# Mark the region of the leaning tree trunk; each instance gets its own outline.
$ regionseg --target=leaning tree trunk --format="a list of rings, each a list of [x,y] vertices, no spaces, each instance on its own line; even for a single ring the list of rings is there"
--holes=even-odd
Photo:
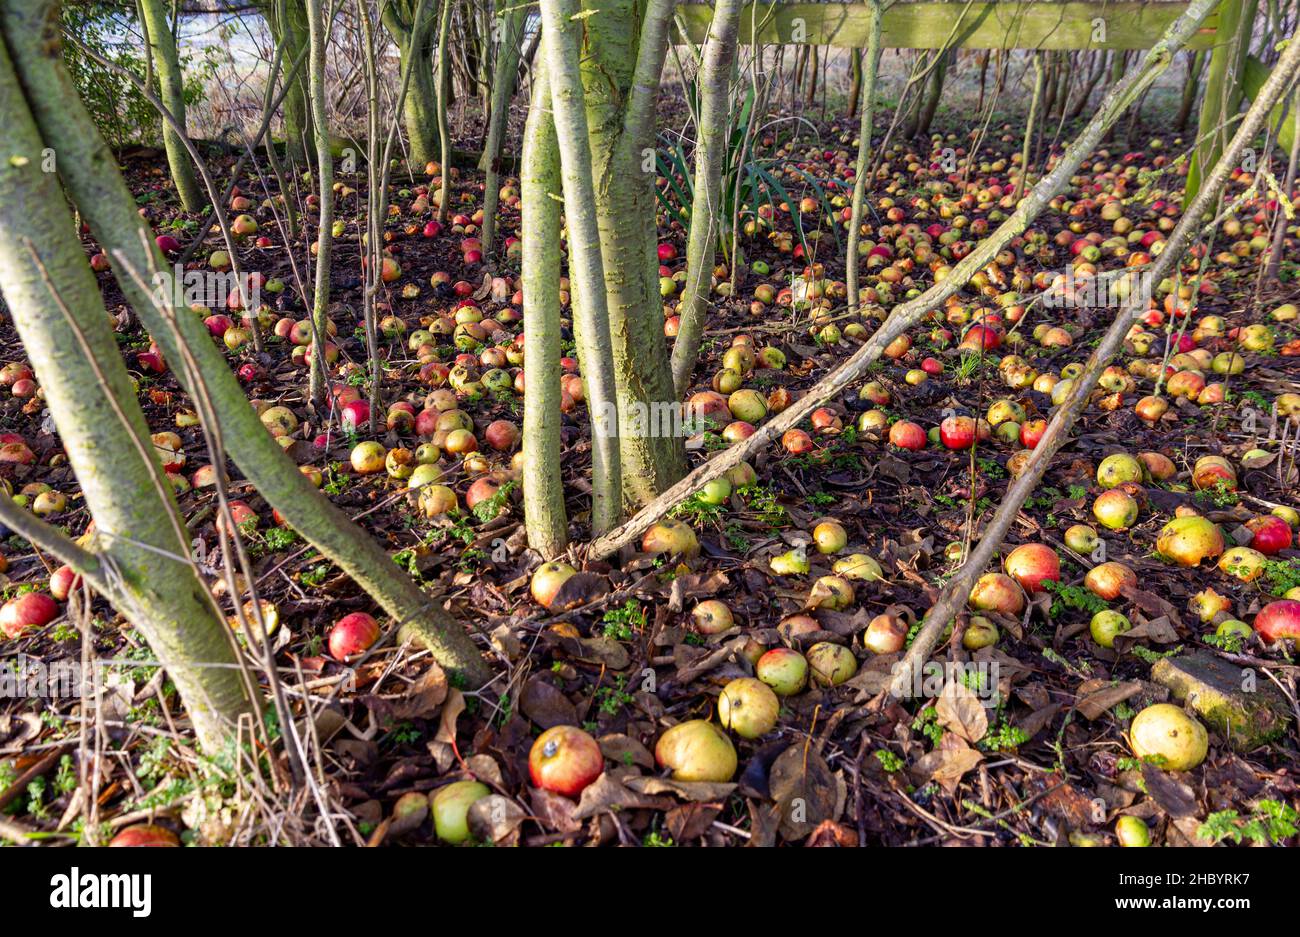
[[[1021,155],[1020,174],[1013,191],[1013,202],[1018,200],[1026,189],[1029,170],[1034,151],[1034,139],[1044,92],[1044,72],[1041,52],[1036,50],[1032,54],[1032,62],[1034,73],[1034,84],[1026,123]]]
[[[1203,70],[1206,53],[1203,49],[1193,52],[1189,52],[1189,63],[1187,79],[1184,87],[1179,111],[1175,120],[1175,128],[1180,132],[1185,130],[1200,89],[1200,78]]]
[[[672,352],[671,363],[675,392],[679,399],[684,398],[696,364],[702,339],[722,214],[722,191],[721,176],[730,123],[731,87],[736,57],[741,0],[717,0],[697,80],[700,98],[695,155],[695,171],[687,249],[687,275],[682,296],[679,330]]]
[[[482,235],[484,251],[490,263],[495,261],[494,244],[497,212],[499,207],[501,154],[507,123],[511,98],[514,92],[521,51],[520,46],[527,15],[527,9],[520,5],[499,14],[501,21],[492,27],[492,35],[498,39],[493,74],[489,122],[479,168],[486,173],[485,184]]]
[[[326,21],[322,7],[325,0],[306,0],[308,13],[310,46],[309,59],[309,79],[319,199],[317,233],[317,251],[312,313],[313,351],[310,362],[309,397],[319,413],[325,411],[327,374],[326,367],[327,315],[330,298],[330,287],[334,201],[333,182],[334,178],[333,157],[330,147],[328,114],[325,89],[326,52],[329,36],[329,25]]]
[[[583,10],[599,12],[583,20],[582,72],[596,192],[596,212],[599,225],[620,416],[624,421],[632,414],[656,413],[677,404],[664,332],[656,253],[658,205],[654,187],[655,107],[674,0],[583,0]],[[625,433],[620,440],[624,500],[633,506],[647,503],[685,474],[684,440],[670,432]]]
[[[890,344],[964,286],[1037,217],[1063,188],[1108,130],[1168,67],[1173,57],[1206,18],[1215,0],[1191,0],[1186,10],[1167,29],[1163,36],[1147,53],[1140,67],[1107,93],[1096,113],[1056,164],[1025,197],[1008,218],[959,262],[945,279],[917,297],[894,308],[882,326],[851,357],[806,392],[803,397],[763,425],[745,441],[720,452],[669,489],[615,531],[591,544],[587,556],[602,560],[633,541],[680,502],[805,419],[815,409],[862,377]]]
[[[234,641],[188,557],[191,545],[171,489],[153,451],[148,426],[135,398],[134,388],[111,331],[97,283],[74,236],[75,226],[55,176],[41,171],[41,154],[47,143],[38,132],[4,45],[0,42],[0,125],[5,128],[7,156],[0,164],[0,289],[55,420],[60,438],[97,528],[95,539],[104,565],[112,570],[112,596],[120,611],[140,630],[177,687],[204,751],[215,753],[223,747],[239,718],[256,711],[240,671]]]
[[[183,73],[180,65],[175,36],[172,31],[169,13],[171,5],[162,0],[139,0],[149,39],[149,49],[153,66],[157,74],[161,99],[183,127],[185,123],[185,105],[183,91]],[[186,212],[198,212],[205,203],[190,157],[174,129],[164,123],[163,138],[173,181],[183,208]]]
[[[560,424],[561,382],[561,312],[558,286],[561,274],[560,161],[544,57],[535,75],[532,99],[524,132],[521,173],[522,239],[522,273],[526,375],[522,444],[524,455],[522,482],[526,530],[530,547],[549,560],[564,550],[567,540],[563,484],[556,484],[562,473]]]
[[[201,320],[183,310],[155,307],[151,286],[167,268],[119,172],[113,156],[82,105],[60,54],[58,19],[44,16],[54,0],[0,0],[0,21],[45,143],[60,153],[60,177],[103,248],[134,276],[118,268],[118,282],[129,302],[170,361],[180,361],[183,354],[193,355],[202,386],[186,385],[189,393],[210,395],[231,457],[272,507],[317,550],[355,580],[401,627],[401,635],[429,649],[436,661],[477,688],[492,675],[462,627],[396,565],[378,543],[320,493],[266,432]],[[184,383],[188,377],[179,369],[176,374]]]
[[[881,0],[867,0],[869,19],[865,71],[865,94],[859,130],[859,142],[851,207],[846,259],[846,288],[849,311],[856,314],[859,304],[859,249],[866,189],[869,184],[870,167],[872,162],[872,139],[876,85],[881,53]]]

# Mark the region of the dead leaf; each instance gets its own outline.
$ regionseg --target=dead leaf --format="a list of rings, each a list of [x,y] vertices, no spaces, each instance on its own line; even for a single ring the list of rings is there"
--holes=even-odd
[[[945,684],[935,705],[937,721],[945,728],[955,732],[968,742],[975,743],[984,737],[988,729],[988,721],[986,709],[977,696],[966,686],[956,681],[950,681]]]
[[[835,776],[821,755],[806,744],[793,744],[773,762],[769,775],[769,786],[772,797],[781,809],[780,834],[789,841],[804,839],[823,821],[836,819],[838,793]]]

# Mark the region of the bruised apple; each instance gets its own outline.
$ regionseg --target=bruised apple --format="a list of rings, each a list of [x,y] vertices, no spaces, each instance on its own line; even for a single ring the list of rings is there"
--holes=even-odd
[[[806,686],[808,677],[808,663],[802,654],[790,648],[774,648],[761,655],[755,666],[755,672],[758,679],[771,688],[778,696],[790,696],[800,692]]]
[[[851,650],[847,647],[829,642],[820,642],[807,649],[807,661],[813,682],[820,686],[836,686],[851,678],[857,672],[858,664]]]
[[[904,648],[909,628],[906,622],[897,616],[885,612],[874,617],[863,634],[862,643],[866,649],[876,654],[889,654],[899,652]]]
[[[530,581],[530,592],[535,601],[545,608],[550,609],[560,589],[567,580],[576,574],[577,570],[569,564],[558,561],[552,561],[539,566],[534,572]]]
[[[697,556],[700,551],[699,543],[693,530],[684,521],[668,520],[656,524],[646,531],[642,540],[642,552],[649,554],[661,554],[678,555],[689,558]]]
[[[1093,568],[1084,576],[1084,584],[1087,589],[1099,597],[1108,601],[1118,598],[1126,587],[1137,587],[1137,577],[1133,570],[1123,563],[1116,561],[1109,561]]]
[[[706,635],[716,634],[729,630],[734,624],[734,617],[729,607],[724,603],[718,600],[706,600],[699,603],[692,612],[692,621],[694,628],[698,633]]]
[[[546,730],[535,741],[529,753],[529,769],[532,782],[536,787],[568,797],[576,797],[604,771],[604,759],[597,742],[590,734],[575,726],[559,725]]]
[[[723,727],[746,739],[759,738],[773,729],[776,723],[780,707],[779,700],[771,688],[756,678],[746,677],[733,680],[725,686],[718,697],[717,708],[719,721]]]
[[[738,762],[735,749],[730,739],[718,726],[705,720],[695,719],[678,724],[664,732],[655,747],[656,762],[662,767],[671,769],[674,780],[685,782],[727,782],[734,776]]]
[[[1225,545],[1223,536],[1217,525],[1200,515],[1190,515],[1175,518],[1166,524],[1157,538],[1156,549],[1161,556],[1184,567],[1196,566],[1205,559],[1214,559],[1224,552]]]
[[[1025,606],[1025,597],[1016,581],[1010,577],[999,573],[988,573],[980,577],[972,588],[969,603],[972,608],[979,611],[995,611],[1014,616],[1021,615]]]

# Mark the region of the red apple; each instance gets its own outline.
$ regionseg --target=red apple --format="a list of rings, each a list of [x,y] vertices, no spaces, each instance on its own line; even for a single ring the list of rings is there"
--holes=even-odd
[[[940,425],[940,438],[944,446],[950,449],[957,450],[970,448],[974,444],[977,430],[976,420],[967,416],[951,416],[942,421]]]
[[[109,843],[109,847],[178,847],[180,843],[175,833],[163,827],[150,824],[139,824],[122,829]]]
[[[574,726],[558,725],[543,732],[534,742],[529,755],[529,770],[532,783],[538,788],[569,797],[576,797],[604,772],[604,759],[597,742],[591,735]]]
[[[569,564],[557,561],[552,561],[539,566],[533,573],[530,583],[530,590],[532,598],[545,608],[550,609],[556,595],[565,582],[578,571]]]
[[[1256,614],[1253,627],[1267,645],[1282,639],[1300,640],[1300,601],[1292,600],[1279,600],[1268,604]]]
[[[62,565],[56,569],[50,578],[49,586],[51,595],[58,601],[65,601],[72,592],[81,586],[82,578],[74,572],[70,566]]]
[[[1262,554],[1271,555],[1290,548],[1292,543],[1292,533],[1289,525],[1280,516],[1267,515],[1253,518],[1244,525],[1254,533],[1250,545]]]
[[[329,637],[329,651],[336,660],[343,661],[368,649],[379,639],[381,632],[379,624],[371,615],[363,612],[354,612],[343,617],[332,628]]]
[[[1014,550],[1006,557],[1004,565],[1007,574],[1016,580],[1025,591],[1031,595],[1045,591],[1041,584],[1044,580],[1060,582],[1060,560],[1054,550],[1044,544],[1023,544]]]
[[[889,430],[889,442],[893,445],[906,450],[917,451],[925,448],[928,440],[924,428],[913,422],[904,420],[894,423]]]
[[[59,606],[50,595],[42,592],[29,592],[10,600],[0,607],[0,631],[11,638],[17,638],[30,629],[41,627],[55,619],[59,613]]]

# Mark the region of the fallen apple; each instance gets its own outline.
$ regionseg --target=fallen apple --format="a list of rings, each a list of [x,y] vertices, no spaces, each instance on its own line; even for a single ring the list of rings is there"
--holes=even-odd
[[[362,612],[354,612],[343,617],[331,628],[328,644],[331,655],[338,661],[344,661],[369,649],[379,639],[381,632],[380,624],[369,614]]]
[[[577,573],[576,569],[569,564],[559,561],[550,561],[538,567],[534,572],[530,580],[530,592],[535,601],[545,608],[550,609],[559,590],[568,579]]]
[[[808,649],[806,657],[812,680],[817,685],[826,687],[839,685],[854,676],[858,668],[857,661],[849,647],[829,642],[818,642]]]
[[[1173,704],[1159,703],[1147,707],[1133,719],[1129,732],[1130,744],[1136,756],[1169,771],[1189,771],[1198,766],[1208,754],[1208,733],[1201,723]]]
[[[671,769],[673,779],[682,782],[727,782],[734,776],[738,762],[734,746],[726,734],[716,725],[705,720],[695,719],[675,725],[662,734],[655,748],[655,761],[662,767]]]
[[[755,666],[756,677],[770,687],[778,696],[789,696],[799,693],[807,685],[808,675],[808,663],[802,654],[790,648],[775,648],[764,653]]]
[[[1090,621],[1090,633],[1094,641],[1099,645],[1106,648],[1113,648],[1115,637],[1131,629],[1132,625],[1127,617],[1116,611],[1108,609],[1097,612]]]
[[[1282,599],[1268,604],[1257,613],[1253,622],[1254,630],[1265,644],[1272,644],[1281,639],[1300,640],[1300,601],[1289,599]]]
[[[1190,515],[1175,518],[1166,524],[1157,538],[1156,549],[1161,556],[1184,567],[1196,566],[1204,560],[1218,558],[1224,551],[1225,545],[1223,536],[1217,525],[1200,515]]]
[[[753,739],[763,736],[775,727],[780,708],[779,699],[770,687],[756,678],[745,677],[732,680],[723,689],[718,697],[717,706],[719,722],[724,728],[734,732],[742,738]]]
[[[435,832],[439,840],[455,845],[467,841],[470,837],[468,822],[468,811],[475,802],[491,794],[491,790],[487,785],[475,780],[459,780],[440,788],[429,795],[429,807],[434,819]]]
[[[569,797],[576,797],[604,772],[604,759],[597,742],[591,735],[579,728],[567,725],[558,725],[544,731],[535,741],[529,753],[529,769],[532,782],[538,788]]]

